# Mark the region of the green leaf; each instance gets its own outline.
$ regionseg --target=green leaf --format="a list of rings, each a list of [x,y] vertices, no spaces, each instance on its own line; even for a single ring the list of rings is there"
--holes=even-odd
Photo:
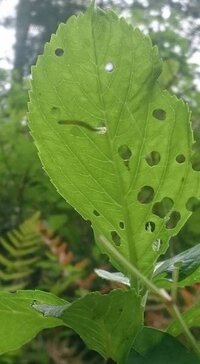
[[[200,303],[198,303],[198,304],[188,310],[184,313],[182,314],[182,318],[183,318],[188,328],[195,327],[200,327]],[[170,325],[168,329],[168,331],[171,335],[176,336],[177,336],[182,333],[182,329],[183,330],[179,322],[175,320]]]
[[[159,262],[154,272],[154,282],[161,287],[169,288],[173,282],[172,276],[174,269],[178,269],[178,281],[177,283],[179,287],[182,287],[191,285],[194,283],[200,282],[200,244],[197,245],[173,257],[162,262]]]
[[[18,349],[20,347],[33,338],[43,329],[55,327],[63,324],[62,321],[57,318],[44,316],[35,311],[32,307],[34,300],[38,300],[44,304],[62,305],[67,302],[49,293],[38,291],[19,291],[15,293],[1,292],[0,295],[0,354]]]
[[[162,86],[166,88],[171,86],[176,78],[176,76],[179,70],[180,66],[179,62],[177,60],[173,59],[168,59],[163,62],[163,69],[161,74],[159,78],[159,82]]]
[[[182,101],[161,90],[157,82],[161,69],[161,63],[156,47],[152,47],[150,39],[118,17],[111,10],[105,11],[92,7],[83,15],[71,17],[66,24],[61,24],[57,32],[46,45],[44,55],[40,56],[32,74],[32,89],[30,93],[30,127],[44,167],[60,194],[86,219],[91,221],[96,236],[103,235],[116,246],[121,253],[145,275],[151,274],[158,256],[166,251],[170,237],[177,234],[191,213],[185,205],[190,197],[199,196],[199,171],[193,170],[191,162],[193,141],[188,108]],[[126,274],[124,267],[112,259],[114,267]],[[101,244],[97,237],[97,242],[101,249]]]
[[[159,330],[146,327],[145,326],[141,332],[138,335],[134,343],[134,347],[130,354],[126,364],[176,364],[199,364],[199,358],[197,358],[195,354],[191,352],[185,347],[176,339],[172,336],[167,333],[163,332]]]
[[[48,316],[58,316],[62,319],[64,324],[75,330],[81,337],[91,350],[92,349],[96,351],[106,358],[110,358],[120,364],[124,364],[126,358],[131,348],[135,338],[142,325],[143,309],[140,303],[140,298],[136,295],[134,290],[125,291],[119,290],[115,290],[108,294],[102,295],[97,292],[89,294],[67,306],[59,316],[55,306],[39,304],[38,303],[34,304],[34,308]]]

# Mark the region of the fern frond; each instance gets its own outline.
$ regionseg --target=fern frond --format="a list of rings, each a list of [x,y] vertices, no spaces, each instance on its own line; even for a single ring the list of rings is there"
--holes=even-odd
[[[43,248],[43,244],[41,244],[41,236],[38,230],[38,227],[40,215],[41,214],[37,213],[28,219],[17,229],[15,229],[7,233],[6,236],[0,238],[0,246],[1,250],[0,259],[0,286],[1,290],[6,290],[11,291],[23,288],[27,285],[36,269],[36,264],[40,258],[41,254],[40,253]]]

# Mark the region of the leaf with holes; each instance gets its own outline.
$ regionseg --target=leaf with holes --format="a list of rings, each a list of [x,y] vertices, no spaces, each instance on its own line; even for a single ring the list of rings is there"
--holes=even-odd
[[[188,108],[183,102],[160,88],[157,79],[161,71],[161,63],[156,46],[152,47],[151,41],[138,30],[127,24],[123,18],[119,18],[111,10],[103,11],[92,5],[85,14],[71,17],[66,24],[61,24],[57,32],[45,46],[44,55],[40,56],[32,74],[32,89],[30,93],[30,127],[44,167],[60,194],[86,219],[91,221],[99,245],[98,238],[100,234],[112,242],[125,257],[146,275],[151,275],[156,259],[167,250],[169,238],[177,233],[191,214],[186,205],[189,198],[199,196],[199,173],[192,162],[192,145],[193,141]],[[124,267],[112,259],[114,266],[126,274]]]
[[[53,317],[55,316],[62,320],[64,324],[76,331],[90,348],[100,353],[103,357],[112,359],[120,364],[124,364],[126,358],[132,346],[134,340],[138,332],[141,328],[143,317],[143,309],[140,303],[140,298],[136,295],[135,290],[132,289],[128,291],[114,290],[105,296],[97,292],[89,294],[67,306],[65,305],[63,310],[58,314],[57,306],[49,305],[44,305],[36,302],[33,307],[44,315]]]
[[[200,282],[200,244],[198,244],[192,248],[185,251],[171,258],[157,264],[157,266],[154,272],[154,283],[164,288],[169,288],[173,282],[173,274],[174,270],[177,270],[178,281],[177,283],[179,287],[188,286]]]
[[[0,329],[0,354],[17,349],[36,336],[41,330],[58,326],[63,325],[63,322],[59,319],[55,317],[45,317],[35,311],[32,307],[34,300],[38,300],[44,304],[53,305],[57,305],[57,307],[63,307],[67,302],[57,297],[52,294],[40,291],[17,291],[16,293],[0,292],[0,320],[1,324]]]

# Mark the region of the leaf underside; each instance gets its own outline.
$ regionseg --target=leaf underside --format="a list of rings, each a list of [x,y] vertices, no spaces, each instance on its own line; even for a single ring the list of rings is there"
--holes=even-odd
[[[180,100],[159,88],[157,80],[161,70],[161,62],[158,56],[157,48],[152,46],[149,38],[142,35],[140,31],[127,24],[123,18],[119,19],[111,10],[105,11],[91,7],[84,15],[70,17],[66,24],[61,24],[56,34],[52,36],[32,73],[32,89],[30,93],[30,127],[44,167],[60,194],[86,219],[90,220],[96,237],[101,233],[130,261],[145,274],[151,274],[154,263],[160,254],[166,251],[170,237],[177,233],[190,215],[187,202],[192,197],[199,196],[199,172],[192,168],[191,160],[193,139],[190,125],[188,107]],[[125,274],[128,273],[116,261],[112,260],[113,265]]]
[[[200,244],[198,244],[193,247],[173,257],[162,262],[158,262],[158,267],[154,273],[154,282],[161,287],[169,288],[172,283],[173,285],[173,272],[176,268],[178,271],[178,279],[177,286],[182,287],[193,285],[192,284],[200,282]]]
[[[130,282],[129,278],[125,276],[120,272],[110,272],[105,270],[99,269],[95,269],[95,273],[100,277],[103,279],[123,284],[127,286],[130,286]]]

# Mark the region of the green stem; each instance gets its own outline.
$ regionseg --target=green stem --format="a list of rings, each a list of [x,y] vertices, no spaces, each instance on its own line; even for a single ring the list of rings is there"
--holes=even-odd
[[[173,283],[172,281],[171,295],[173,302],[176,303],[177,301],[178,284],[179,274],[179,267],[177,267],[175,266],[172,273],[172,277]]]
[[[155,295],[159,297],[160,299],[165,305],[167,309],[172,316],[174,318],[178,321],[182,328],[184,333],[197,356],[200,357],[200,348],[197,343],[195,339],[189,330],[183,319],[179,310],[177,306],[173,301],[171,297],[164,289],[160,289],[146,277],[135,267],[124,257],[121,254],[104,236],[100,236],[99,238],[105,250],[110,255],[123,266],[127,272],[131,275],[132,279],[136,278],[141,280],[141,281],[147,289],[152,291]]]
[[[165,290],[157,288],[157,286],[155,285],[146,277],[135,267],[125,258],[121,255],[121,254],[104,236],[100,236],[99,238],[105,250],[116,260],[122,265],[123,265],[127,272],[131,275],[133,281],[136,278],[141,280],[148,290],[151,290],[155,294],[160,297],[160,300],[165,303],[167,302],[168,304],[172,301],[171,298]]]
[[[194,337],[191,333],[183,319],[181,314],[176,304],[173,304],[171,308],[171,313],[176,320],[177,318],[177,320],[182,328],[184,333],[188,340],[188,341],[196,354],[200,359],[200,347],[196,341]]]

